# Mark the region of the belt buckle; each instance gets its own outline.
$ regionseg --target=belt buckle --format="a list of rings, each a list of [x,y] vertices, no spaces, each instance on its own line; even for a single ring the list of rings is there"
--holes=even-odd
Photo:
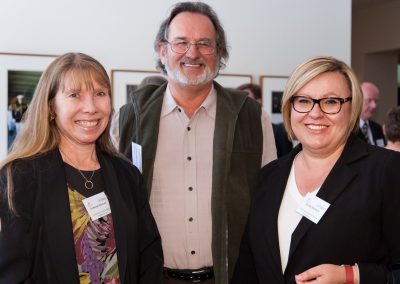
[[[176,279],[184,280],[189,281],[193,283],[198,283],[213,278],[214,275],[212,266],[208,268],[205,268],[197,270],[184,270],[165,268],[164,269],[165,274],[169,277]]]

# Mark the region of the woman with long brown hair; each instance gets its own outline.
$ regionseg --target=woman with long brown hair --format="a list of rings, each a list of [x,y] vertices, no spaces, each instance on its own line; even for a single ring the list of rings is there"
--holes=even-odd
[[[80,53],[67,53],[54,60],[42,75],[32,100],[24,117],[25,125],[15,140],[6,159],[1,163],[0,190],[0,283],[160,283],[163,263],[160,237],[149,207],[141,174],[135,167],[118,155],[110,140],[109,127],[112,110],[112,98],[109,78],[101,64],[91,57]]]

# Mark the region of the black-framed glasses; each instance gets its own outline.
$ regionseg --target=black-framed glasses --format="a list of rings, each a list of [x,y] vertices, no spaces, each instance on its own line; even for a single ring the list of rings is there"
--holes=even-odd
[[[351,102],[353,97],[341,98],[331,97],[327,98],[317,99],[301,96],[293,96],[289,99],[295,111],[301,113],[308,113],[314,108],[315,104],[318,104],[322,112],[326,114],[336,114],[340,112],[343,104],[347,102]]]
[[[193,43],[188,41],[182,40],[175,40],[171,42],[166,41],[164,42],[170,45],[172,51],[179,54],[185,54],[190,48],[193,44],[196,47],[200,54],[205,55],[209,55],[214,53],[216,48],[215,44],[209,41],[201,41],[195,42]]]

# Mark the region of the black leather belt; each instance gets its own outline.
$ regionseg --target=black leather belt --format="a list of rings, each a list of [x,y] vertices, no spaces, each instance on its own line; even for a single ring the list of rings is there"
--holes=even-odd
[[[201,282],[206,280],[211,279],[214,277],[213,267],[207,267],[196,270],[191,270],[183,269],[185,270],[177,269],[164,268],[163,269],[164,276],[176,279],[184,280],[192,282]]]

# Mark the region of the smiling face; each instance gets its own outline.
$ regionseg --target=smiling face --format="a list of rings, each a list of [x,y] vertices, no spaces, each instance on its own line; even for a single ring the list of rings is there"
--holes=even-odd
[[[82,83],[77,88],[77,84],[68,78],[67,74],[65,79],[54,98],[54,104],[55,122],[60,135],[60,144],[68,144],[77,147],[84,145],[94,146],[96,141],[105,130],[108,124],[112,110],[110,97],[108,89],[99,85],[94,79],[91,85]]]
[[[336,114],[326,114],[322,112],[318,104],[315,104],[312,110],[308,113],[298,113],[292,107],[290,118],[292,128],[295,135],[302,144],[304,150],[321,154],[329,154],[335,151],[339,148],[343,146],[347,138],[349,123],[351,115],[351,101],[343,104],[340,112]],[[315,99],[319,99],[331,97],[346,98],[351,96],[348,84],[344,76],[338,72],[327,72],[319,75],[311,80],[300,89],[295,95],[307,97]]]
[[[160,58],[167,71],[170,84],[178,84],[183,86],[190,85],[200,85],[211,84],[218,72],[219,68],[219,57],[217,49],[211,54],[205,55],[201,54],[195,45],[191,45],[188,51],[184,54],[180,54],[172,51],[169,44],[160,44],[159,48]],[[211,43],[215,45],[216,36],[214,26],[209,18],[201,14],[182,12],[176,16],[171,22],[168,29],[168,42],[173,42],[179,40],[195,43],[203,41]]]

